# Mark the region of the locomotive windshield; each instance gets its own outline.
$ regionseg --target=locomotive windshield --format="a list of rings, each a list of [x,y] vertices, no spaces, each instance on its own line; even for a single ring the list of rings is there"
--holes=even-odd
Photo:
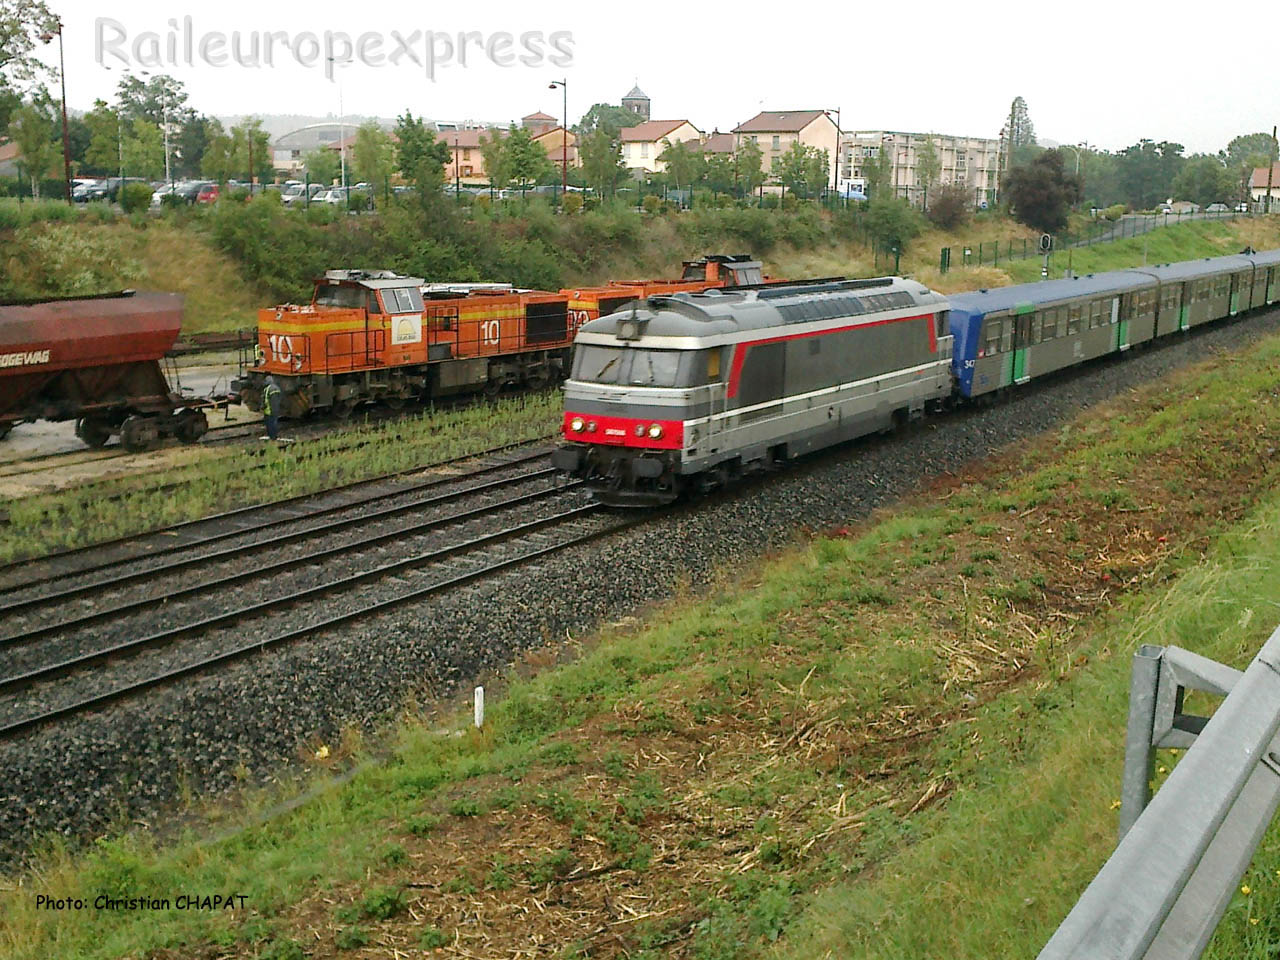
[[[629,349],[611,347],[580,345],[575,350],[573,378],[578,380],[597,383],[638,386],[672,387],[677,385],[682,351],[670,350]]]
[[[383,303],[387,313],[421,313],[424,308],[421,292],[417,287],[404,287],[402,288],[386,288],[381,291]]]
[[[322,284],[317,287],[315,301],[316,306],[327,307],[357,309],[365,307],[366,299],[364,289],[359,287],[328,284]]]

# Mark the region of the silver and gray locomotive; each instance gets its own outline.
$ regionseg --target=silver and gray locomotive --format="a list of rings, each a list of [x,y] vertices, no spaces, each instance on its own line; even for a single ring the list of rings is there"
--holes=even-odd
[[[610,504],[644,506],[671,502],[687,489],[713,487],[754,468],[767,467],[798,455],[905,422],[946,401],[952,392],[951,341],[946,322],[947,300],[918,282],[896,277],[865,280],[822,280],[649,297],[584,325],[576,337],[572,373],[565,386],[564,441],[552,460],[559,469],[585,479],[600,499]]]

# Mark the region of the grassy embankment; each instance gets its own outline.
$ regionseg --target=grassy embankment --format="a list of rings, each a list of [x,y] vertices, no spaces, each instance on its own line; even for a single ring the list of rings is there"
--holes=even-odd
[[[1109,850],[1113,839],[1130,653],[1139,642],[1173,642],[1242,667],[1275,624],[1280,583],[1280,337],[1092,408],[1071,424],[934,488],[854,529],[839,529],[730,577],[710,597],[675,601],[648,625],[612,624],[572,662],[525,681],[513,676],[480,733],[453,716],[457,736],[442,736],[412,709],[387,738],[387,759],[299,808],[222,841],[201,844],[198,831],[162,847],[134,834],[100,841],[88,854],[50,853],[0,899],[0,949],[18,957],[288,957],[461,955],[764,957],[1029,957],[1040,947]],[[1273,832],[1219,933],[1212,957],[1262,960],[1280,933],[1280,838]],[[34,896],[173,895],[183,891],[246,893],[248,908],[235,916],[184,912],[37,912]],[[318,768],[345,767],[364,755],[357,744],[308,746]],[[279,798],[250,799],[257,811]]]
[[[892,271],[892,262],[876,262],[846,216],[831,216],[809,207],[794,211],[703,208],[681,214],[645,215],[623,206],[563,218],[537,204],[500,211],[446,209],[425,229],[412,208],[396,208],[377,216],[338,218],[328,208],[299,212],[260,202],[167,212],[161,216],[118,217],[105,208],[70,210],[60,203],[24,204],[0,201],[0,296],[80,294],[128,286],[179,291],[187,295],[186,333],[252,327],[258,306],[306,297],[310,278],[333,265],[389,267],[429,278],[504,280],[546,289],[594,284],[617,279],[676,275],[680,260],[710,252],[749,252],[764,259],[768,273],[778,277],[868,276]],[[1050,275],[1059,276],[1069,265],[1079,273],[1143,263],[1144,243],[1149,263],[1211,254],[1251,242],[1259,248],[1280,243],[1280,225],[1243,221],[1186,224],[1157,230],[1148,236],[1055,253]],[[1036,238],[1038,233],[992,211],[949,233],[930,228],[909,243],[899,269],[946,293],[1039,279],[1039,258],[938,273],[938,251]]]
[[[559,417],[560,399],[553,391],[503,401],[429,413],[367,427],[356,427],[287,446],[242,447],[178,450],[190,459],[173,469],[107,478],[7,502],[8,522],[0,527],[0,562],[88,544],[208,515],[234,507],[329,489],[343,483],[431,464],[511,443],[549,437]]]

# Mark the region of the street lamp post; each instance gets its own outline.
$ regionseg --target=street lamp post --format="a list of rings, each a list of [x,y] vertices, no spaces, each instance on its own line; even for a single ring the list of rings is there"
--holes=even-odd
[[[549,85],[549,89],[554,89],[558,86],[563,90],[562,129],[562,185],[561,202],[563,202],[567,189],[567,78],[557,81],[552,81]]]
[[[64,170],[64,181],[65,199],[68,204],[72,203],[70,156],[69,149],[69,133],[66,100],[65,69],[65,59],[63,50],[62,31],[62,25],[60,19],[55,19],[56,30],[48,30],[40,35],[41,40],[46,43],[50,42],[56,34],[59,44],[60,75],[61,87],[61,112]]]
[[[841,139],[842,135],[841,128],[841,108],[834,108],[836,119],[837,136],[833,170],[833,181],[832,186],[833,192],[838,194],[839,190],[838,184],[839,176],[841,151],[842,147]],[[828,110],[828,113],[833,111]]]
[[[460,203],[460,172],[459,163],[460,151],[459,146],[460,140],[458,135],[455,135],[455,148],[454,152],[455,166],[455,203]]]

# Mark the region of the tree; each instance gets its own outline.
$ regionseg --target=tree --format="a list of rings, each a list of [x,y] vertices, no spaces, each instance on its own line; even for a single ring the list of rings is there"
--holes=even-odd
[[[1225,158],[1228,169],[1233,172],[1236,180],[1236,198],[1244,200],[1249,200],[1249,185],[1253,170],[1275,164],[1278,157],[1277,140],[1267,133],[1255,133],[1235,137],[1228,145]]]
[[[1000,175],[1000,190],[1002,196],[1007,196],[1005,179],[1012,169],[1031,161],[1037,152],[1034,126],[1030,119],[1026,101],[1020,96],[1016,96],[1012,102],[1007,120],[1001,130]]]
[[[219,125],[212,131],[201,160],[201,171],[203,176],[222,184],[232,177],[235,171],[235,149],[233,139]]]
[[[1231,167],[1246,166],[1252,157],[1263,156],[1263,165],[1265,165],[1265,158],[1270,157],[1273,163],[1277,160],[1277,141],[1268,133],[1255,133],[1234,137],[1226,148],[1226,164]]]
[[[533,140],[529,131],[522,127],[513,127],[502,144],[511,178],[517,182],[523,195],[528,185],[536,183],[539,178],[554,171],[554,167],[545,150],[541,145]]]
[[[190,111],[184,118],[171,147],[176,175],[184,177],[195,177],[200,174],[204,154],[212,138],[222,130],[220,122],[213,118]]]
[[[1060,151],[1043,151],[1030,162],[1009,172],[1006,179],[1005,195],[1011,206],[1013,214],[1020,222],[1046,233],[1054,233],[1066,228],[1068,209],[1079,199],[1079,183],[1075,175],[1066,173]]]
[[[920,233],[922,226],[921,216],[907,201],[895,198],[881,198],[871,200],[864,223],[873,240],[886,247],[895,248],[899,252],[904,251],[907,243]]]
[[[85,167],[95,173],[107,174],[119,171],[122,165],[122,148],[123,128],[119,112],[100,99],[95,101],[94,108],[83,117],[89,132],[90,141],[84,156]]]
[[[22,104],[12,115],[9,131],[20,152],[25,170],[30,179],[32,196],[40,197],[40,181],[53,174],[60,153],[59,134],[49,100],[43,99]]]
[[[1186,160],[1171,186],[1171,195],[1174,199],[1191,201],[1203,207],[1214,203],[1231,201],[1237,194],[1238,185],[1236,176],[1218,157],[1206,155],[1195,155]]]
[[[1184,162],[1182,144],[1165,141],[1156,143],[1149,139],[1144,139],[1120,152],[1117,159],[1119,183],[1126,202],[1135,209],[1149,209],[1170,197],[1174,180]]]
[[[735,179],[735,161],[732,155],[724,153],[718,153],[705,157],[704,163],[704,179],[707,186],[715,193],[728,193],[733,190]]]
[[[763,154],[758,144],[751,140],[743,140],[738,145],[735,154],[735,181],[745,194],[751,194],[764,183],[765,177],[763,170]]]
[[[916,149],[916,183],[922,190],[922,208],[927,212],[929,203],[928,199],[930,187],[940,179],[942,171],[942,163],[933,139],[934,135],[930,133]]]
[[[488,135],[481,134],[478,139],[479,147],[491,189],[503,189],[512,179],[504,143],[503,131],[495,128],[489,131]]]
[[[866,183],[868,199],[886,199],[892,196],[892,184],[893,166],[891,152],[882,145],[870,156],[862,158],[861,167]]]
[[[638,125],[643,119],[632,111],[619,106],[606,103],[597,103],[591,107],[571,129],[581,139],[589,136],[599,130],[604,130],[610,138],[617,139],[622,128]]]
[[[691,187],[700,178],[702,170],[702,153],[692,151],[685,142],[679,141],[673,143],[668,140],[664,140],[665,147],[656,159],[665,165],[665,172],[676,188]]]
[[[255,117],[247,117],[240,125],[231,127],[232,151],[232,162],[237,179],[242,173],[259,182],[271,179],[273,164],[269,134],[262,128],[261,120]]]
[[[933,197],[926,214],[928,219],[943,230],[952,231],[966,223],[973,208],[973,196],[971,190],[962,183],[942,184],[934,190]]]
[[[436,139],[435,132],[427,127],[421,118],[414,118],[409,110],[398,119],[396,129],[395,163],[404,179],[415,187],[422,202],[426,203],[429,196],[438,196],[440,187],[443,182],[443,170],[450,157],[448,144]]]
[[[126,124],[122,148],[124,168],[127,175],[151,179],[160,177],[164,174],[165,162],[163,133],[160,127],[143,118],[138,118]]]
[[[157,75],[146,80],[126,74],[117,85],[117,97],[118,107],[126,119],[143,119],[155,125],[163,124],[166,119],[179,122],[185,118],[187,95],[181,82],[168,75]]]
[[[783,185],[784,189],[804,197],[821,192],[827,181],[828,162],[827,151],[808,146],[796,141],[779,158],[774,167],[774,174]]]
[[[579,141],[579,152],[586,183],[602,195],[607,188],[614,188],[623,173],[621,142],[604,128],[598,128]]]
[[[352,162],[358,179],[369,183],[376,189],[380,185],[385,185],[394,166],[394,147],[391,138],[378,125],[376,121],[369,120],[358,128],[353,149]]]
[[[13,114],[19,111],[24,93],[36,91],[38,79],[45,69],[34,55],[39,35],[55,25],[55,18],[47,6],[39,0],[0,0],[0,132],[6,130]]]
[[[336,151],[323,147],[318,147],[304,154],[303,161],[308,179],[311,182],[327,185],[334,183],[340,175],[340,160]]]

